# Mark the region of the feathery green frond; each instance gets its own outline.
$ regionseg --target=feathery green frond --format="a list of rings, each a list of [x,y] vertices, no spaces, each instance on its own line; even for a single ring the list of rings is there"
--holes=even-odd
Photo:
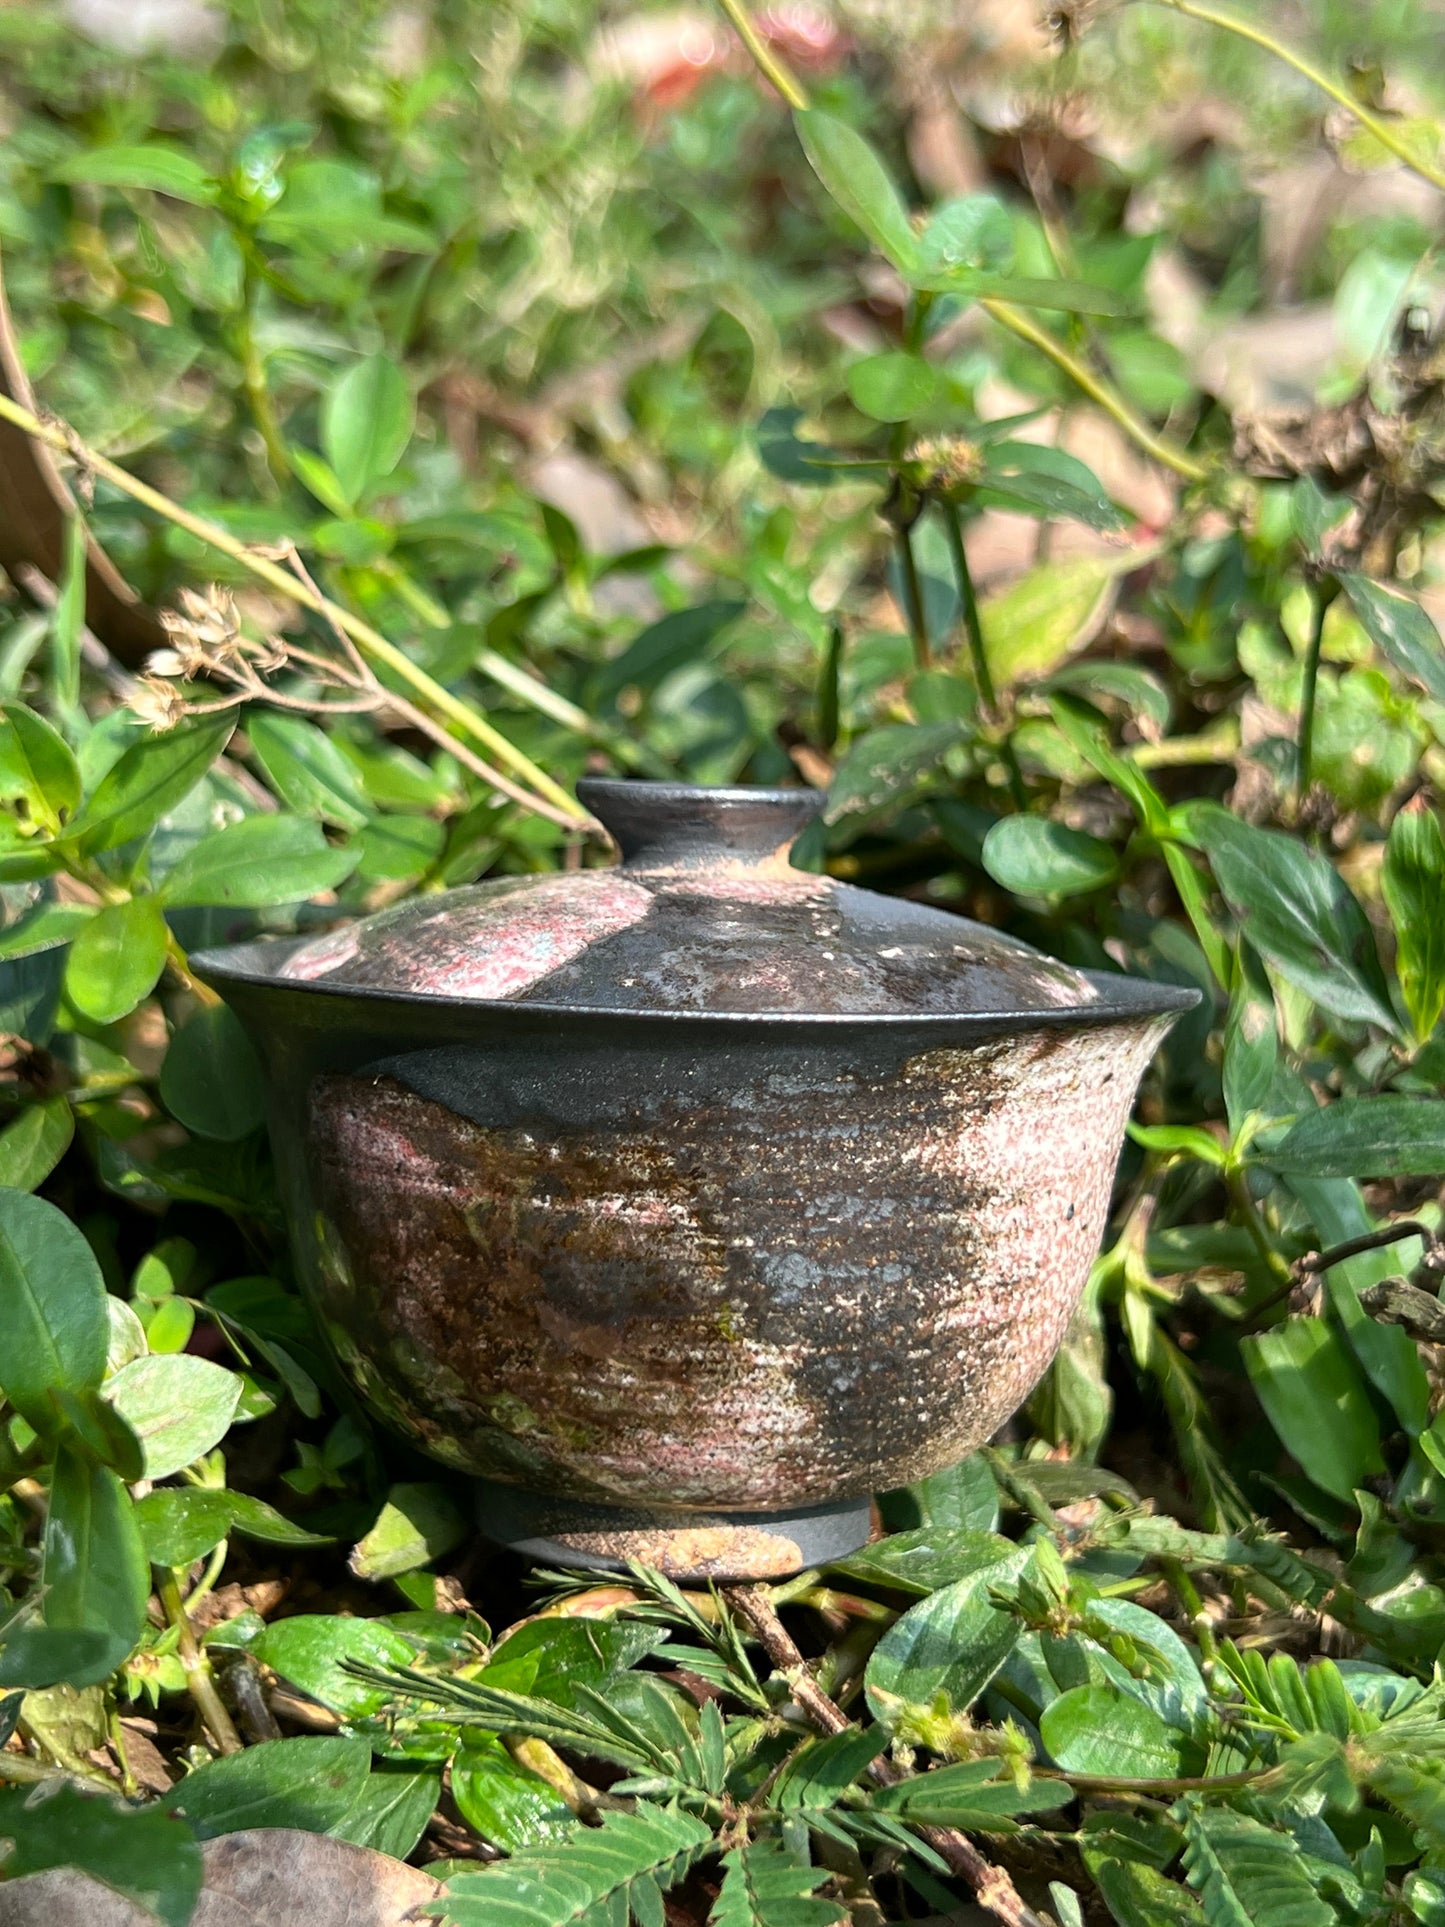
[[[1199,1895],[1208,1927],[1335,1927],[1336,1916],[1332,1907],[1320,1896],[1303,1864],[1298,1847],[1292,1838],[1230,1809],[1208,1808],[1187,1801],[1179,1811],[1185,1831],[1184,1864],[1189,1883]]]
[[[798,1864],[779,1846],[770,1842],[760,1842],[731,1850],[724,1858],[724,1881],[709,1918],[709,1927],[831,1927],[847,1918],[845,1910],[830,1899],[819,1897],[815,1891],[827,1875],[823,1869]]]
[[[448,1927],[625,1927],[630,1913],[644,1927],[656,1927],[662,1916],[660,1896],[682,1879],[713,1842],[711,1829],[679,1809],[648,1806],[631,1813],[607,1813],[598,1828],[572,1835],[566,1842],[529,1849],[484,1870],[454,1875],[444,1891]]]

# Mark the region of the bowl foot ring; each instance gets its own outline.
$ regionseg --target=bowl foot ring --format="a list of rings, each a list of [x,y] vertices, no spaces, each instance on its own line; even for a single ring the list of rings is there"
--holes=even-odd
[[[872,1502],[866,1498],[785,1512],[736,1513],[694,1508],[615,1507],[584,1501],[552,1498],[484,1480],[477,1487],[477,1521],[487,1537],[537,1564],[610,1573],[624,1573],[633,1559],[681,1582],[772,1580],[847,1556],[869,1540]]]

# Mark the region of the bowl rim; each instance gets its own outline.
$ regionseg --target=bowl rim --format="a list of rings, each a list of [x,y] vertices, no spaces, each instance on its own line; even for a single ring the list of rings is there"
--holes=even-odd
[[[223,994],[228,987],[332,1002],[340,1001],[409,1013],[447,1013],[462,1021],[469,1015],[505,1023],[546,1019],[615,1024],[624,1028],[726,1027],[740,1032],[785,1028],[824,1032],[917,1030],[941,1032],[1092,1028],[1111,1023],[1179,1015],[1198,1006],[1204,995],[1199,988],[1119,972],[1085,970],[1080,973],[1100,991],[1098,1001],[1088,1004],[956,1012],[861,1012],[650,1010],[532,1000],[464,998],[420,990],[279,977],[278,971],[291,954],[313,939],[310,933],[295,938],[261,939],[192,953],[188,964],[195,977]]]

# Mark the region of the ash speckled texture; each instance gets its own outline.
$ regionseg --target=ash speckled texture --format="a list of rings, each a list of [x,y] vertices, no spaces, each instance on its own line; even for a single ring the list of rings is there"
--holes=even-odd
[[[916,1054],[886,1076],[848,1068],[822,1043],[676,1093],[662,1060],[654,1099],[581,1131],[558,1130],[545,1116],[492,1127],[408,1086],[405,1057],[379,1075],[325,1074],[312,1085],[306,1136],[318,1237],[314,1285],[325,1322],[375,1402],[426,1447],[459,1467],[559,1494],[632,1503],[765,1510],[817,1503],[906,1483],[954,1461],[989,1436],[1029,1392],[1058,1346],[1101,1238],[1121,1136],[1138,1076],[1165,1027],[1156,1016],[1076,1031],[1051,1028]]]
[[[580,787],[624,848],[620,868],[536,877],[510,877],[408,902],[295,950],[279,972],[283,979],[418,993],[433,997],[542,1003],[566,1008],[714,1013],[931,1014],[1070,1008],[1093,1003],[1098,993],[1084,974],[984,926],[924,905],[884,897],[790,867],[787,841],[824,800],[812,792],[701,791],[664,785],[591,782]]]

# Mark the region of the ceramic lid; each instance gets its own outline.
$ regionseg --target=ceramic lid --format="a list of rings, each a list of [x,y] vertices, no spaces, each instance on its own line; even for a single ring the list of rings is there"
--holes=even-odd
[[[930,907],[873,893],[791,867],[788,849],[826,801],[820,792],[792,789],[700,788],[663,783],[584,779],[578,795],[618,842],[622,861],[614,868],[497,879],[435,895],[421,896],[306,944],[288,958],[278,977],[452,998],[609,1010],[858,1015],[1026,1012],[1096,1005],[1100,993],[1086,975],[988,927]]]

